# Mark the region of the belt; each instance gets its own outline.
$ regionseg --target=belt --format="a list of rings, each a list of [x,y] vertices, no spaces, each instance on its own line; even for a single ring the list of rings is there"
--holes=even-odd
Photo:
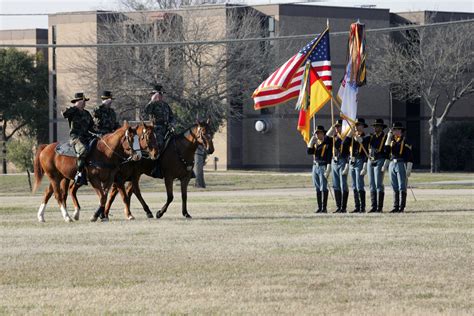
[[[326,166],[327,164],[327,162],[323,162],[313,161],[313,165],[320,166]]]
[[[400,158],[394,158],[392,159],[391,159],[394,163],[403,162],[404,162],[404,159]]]

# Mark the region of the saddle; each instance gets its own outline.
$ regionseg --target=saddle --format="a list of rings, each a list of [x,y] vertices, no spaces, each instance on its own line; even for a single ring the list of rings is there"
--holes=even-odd
[[[64,156],[72,157],[77,158],[77,155],[75,151],[73,146],[68,142],[64,142],[66,143],[61,143],[56,146],[55,150],[57,154]],[[90,152],[92,148],[93,149],[97,142],[97,138],[92,138],[87,145],[87,152]]]

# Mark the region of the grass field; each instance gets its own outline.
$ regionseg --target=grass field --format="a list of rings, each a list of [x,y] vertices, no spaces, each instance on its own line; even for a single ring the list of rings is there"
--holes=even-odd
[[[180,194],[162,219],[147,220],[137,201],[132,201],[132,210],[138,220],[130,222],[125,220],[119,202],[114,205],[111,221],[107,223],[91,223],[87,221],[97,203],[96,197],[81,189],[80,197],[84,210],[80,221],[68,224],[64,222],[53,199],[46,211],[46,223],[36,222],[36,211],[41,199],[40,194],[31,195],[8,189],[23,187],[14,183],[16,176],[0,177],[0,314],[260,314],[367,314],[376,315],[425,314],[473,314],[473,259],[474,189],[461,184],[454,189],[428,183],[440,181],[472,180],[472,174],[414,175],[413,180],[417,202],[409,194],[407,214],[321,215],[312,214],[315,202],[313,190],[309,188],[307,175],[271,175],[258,173],[240,174],[212,174],[208,176],[209,190],[196,190],[189,195],[189,210],[195,219],[185,220],[180,217]],[[155,212],[165,200],[164,193],[151,193],[157,186],[149,180],[144,183],[145,197]],[[391,192],[387,191],[386,212],[391,204]],[[335,204],[329,200],[330,210]]]

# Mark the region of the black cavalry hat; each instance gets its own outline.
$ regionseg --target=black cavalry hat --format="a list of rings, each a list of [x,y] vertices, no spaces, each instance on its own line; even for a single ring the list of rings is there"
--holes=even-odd
[[[371,125],[374,126],[380,126],[384,129],[388,126],[385,124],[384,123],[383,119],[375,119],[373,124]]]
[[[151,95],[157,93],[163,94],[166,93],[163,89],[163,86],[161,84],[157,84],[153,86],[153,90],[149,93]]]
[[[342,126],[343,124],[343,120],[342,119],[338,119],[335,124],[334,126],[338,127],[336,126]]]
[[[85,96],[83,92],[78,92],[76,93],[75,93],[74,97],[71,101],[71,103],[75,103],[75,102],[80,100],[89,101],[90,99],[86,97]]]
[[[401,122],[394,122],[392,126],[392,129],[399,129],[404,131],[405,129],[405,128]]]
[[[355,121],[355,125],[363,125],[365,129],[366,128],[368,127],[368,126],[365,121],[365,119],[361,118],[357,118]]]
[[[325,133],[326,131],[324,127],[325,126],[320,125],[319,124],[314,132],[316,133],[317,132],[321,132]]]
[[[115,99],[112,95],[111,91],[105,90],[104,90],[101,97],[102,100],[111,99]]]

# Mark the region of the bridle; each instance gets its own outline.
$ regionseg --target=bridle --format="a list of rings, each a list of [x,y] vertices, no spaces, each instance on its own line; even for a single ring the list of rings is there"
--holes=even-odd
[[[143,127],[142,134],[141,136],[135,135],[138,137],[138,141],[144,139],[146,143],[146,148],[140,150],[141,154],[141,157],[146,159],[150,157],[150,146],[149,142],[150,136],[153,132],[152,130],[149,134],[146,127]]]
[[[121,164],[126,163],[132,160],[135,154],[137,155],[140,160],[142,156],[138,135],[135,134],[132,138],[129,133],[128,129],[127,129],[124,136],[125,140],[121,141],[121,144],[125,152],[130,152],[130,155],[127,157],[125,157],[113,150],[102,137],[99,137],[99,141],[103,142],[106,147],[116,156],[120,158],[122,160]],[[126,141],[128,147],[127,149],[124,145],[125,141]]]
[[[188,130],[190,134],[192,137],[192,142],[193,144],[196,142],[204,147],[204,148],[207,152],[208,143],[209,145],[209,140],[211,137],[212,136],[208,133],[204,133],[204,129],[200,126],[198,124],[197,129],[197,135],[193,133],[193,129],[191,128]]]

